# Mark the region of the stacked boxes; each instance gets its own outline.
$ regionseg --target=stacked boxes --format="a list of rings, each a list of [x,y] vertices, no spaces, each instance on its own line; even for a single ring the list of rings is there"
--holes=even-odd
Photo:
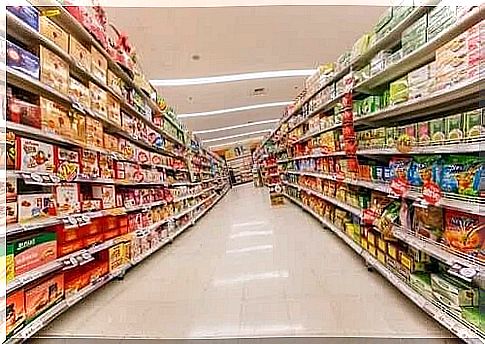
[[[436,82],[435,89],[436,91],[447,88],[455,84],[466,80],[468,76],[467,61],[468,50],[467,49],[467,33],[465,32],[452,40],[438,49],[436,51]]]
[[[433,40],[436,36],[456,22],[456,7],[442,4],[440,4],[428,13],[428,19],[427,36],[428,40]]]
[[[425,14],[407,29],[403,31],[401,38],[402,46],[402,52],[403,56],[407,55],[417,49],[424,44],[427,40],[427,15]]]
[[[409,73],[408,77],[409,99],[413,99],[425,96],[433,92],[434,87],[435,75],[436,72],[435,63],[433,62],[415,70]]]

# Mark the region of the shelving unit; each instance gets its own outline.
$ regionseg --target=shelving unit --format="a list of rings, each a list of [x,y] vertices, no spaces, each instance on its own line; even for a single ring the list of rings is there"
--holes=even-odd
[[[264,141],[255,154],[256,161],[262,165],[270,155],[274,155],[282,178],[286,197],[310,214],[339,237],[364,259],[368,267],[378,272],[420,308],[466,343],[485,343],[484,329],[464,316],[469,307],[478,309],[477,301],[458,305],[431,279],[438,278],[449,282],[450,288],[462,288],[476,294],[483,293],[485,261],[481,252],[483,231],[480,224],[484,215],[483,186],[479,186],[485,170],[483,156],[485,135],[482,102],[483,73],[476,73],[470,57],[474,52],[472,40],[477,38],[476,33],[484,30],[484,7],[463,6],[455,11],[435,5],[439,2],[435,1],[407,11],[396,23],[393,18],[404,8],[395,9],[388,19],[387,31],[379,37],[364,36],[355,44],[351,53],[343,55],[333,68],[323,65],[322,72],[308,79],[306,88],[286,110],[279,124]],[[407,51],[405,40],[413,29],[426,33],[422,43]],[[463,64],[456,63],[444,76],[445,54],[454,54],[459,50],[462,54]],[[433,19],[444,15],[455,16],[451,25],[439,25],[439,33],[432,32]],[[439,191],[435,200],[426,197],[430,181]],[[469,235],[478,240],[474,243],[459,241]],[[462,187],[459,178],[468,178],[469,183]],[[459,71],[468,77],[454,77]],[[431,296],[422,291],[432,290]]]
[[[252,170],[253,164],[252,155],[249,153],[244,153],[244,154],[226,159],[227,164],[230,169],[232,169],[234,177],[234,185],[239,185],[247,183],[253,181],[253,175]]]
[[[6,72],[8,92],[7,133],[7,206],[8,210],[6,232],[1,234],[7,243],[7,279],[6,296],[8,317],[15,317],[14,326],[7,325],[7,343],[21,343],[33,335],[62,313],[92,293],[171,242],[205,215],[230,189],[225,161],[197,143],[195,149],[191,144],[198,139],[191,136],[169,108],[160,100],[152,86],[130,76],[134,71],[119,65],[86,28],[54,0],[49,7],[44,3],[26,8],[39,18],[39,12],[47,9],[56,15],[41,18],[59,30],[51,39],[48,32],[41,32],[10,7],[6,13],[8,48],[20,54],[45,51],[53,55],[36,56],[41,72],[37,75],[15,61],[7,60]],[[65,36],[72,43],[75,39],[82,54],[96,57],[98,64],[84,65],[73,47],[63,49],[59,41]],[[32,309],[30,291],[36,288],[48,288],[49,300],[43,300],[43,307]],[[43,254],[29,254],[21,266],[15,257],[31,250],[42,250]],[[57,63],[58,70],[47,72],[51,63]],[[59,70],[67,72],[62,77]]]

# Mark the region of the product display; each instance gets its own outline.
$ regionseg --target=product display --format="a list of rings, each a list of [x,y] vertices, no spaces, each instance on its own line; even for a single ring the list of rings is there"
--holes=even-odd
[[[224,160],[199,145],[194,150],[186,142],[187,137],[195,140],[169,109],[154,101],[157,97],[153,87],[144,85],[153,94],[147,95],[139,86],[140,73],[134,80],[118,67],[119,57],[108,45],[100,44],[87,32],[74,29],[77,19],[98,39],[106,39],[106,17],[101,18],[88,7],[68,6],[69,12],[60,6],[58,10],[66,15],[67,27],[56,16],[40,15],[36,7],[28,6],[8,7],[9,22],[19,26],[14,40],[7,42],[7,162],[8,173],[6,251],[4,268],[7,286],[7,335],[13,343],[17,334],[29,337],[45,325],[44,316],[54,318],[71,305],[73,300],[81,299],[94,290],[96,286],[114,279],[168,243],[202,217],[228,190]],[[28,87],[30,78],[38,79],[36,88]],[[23,82],[11,82],[11,74]],[[129,65],[138,69],[133,58]]]
[[[409,12],[395,6],[382,16],[371,34],[366,34],[356,41],[351,52],[343,53],[336,62],[337,70],[345,71],[326,79],[324,88],[313,86],[319,78],[315,75],[307,79],[304,99],[298,99],[286,111],[279,125],[264,142],[254,156],[262,164],[272,155],[276,157],[287,197],[311,214],[340,237],[396,287],[443,325],[442,319],[427,311],[428,304],[449,310],[445,326],[458,336],[485,338],[480,325],[479,295],[481,282],[473,278],[484,265],[485,229],[479,220],[483,217],[484,176],[483,141],[483,110],[478,102],[464,106],[453,96],[440,98],[440,92],[449,92],[450,88],[464,89],[473,77],[482,78],[476,66],[480,48],[477,42],[483,31],[483,21],[479,20],[451,31],[462,16],[472,16],[473,8],[459,10],[451,6],[440,5],[414,18],[399,30],[401,38],[381,44],[381,50],[370,56],[365,54],[375,39],[384,39]],[[408,57],[423,51],[434,55],[433,61],[413,63]],[[431,51],[427,43],[448,32],[448,39]],[[357,165],[349,152],[353,151],[352,142],[344,138],[356,136]],[[428,107],[430,97],[436,97],[431,113]],[[475,90],[469,97],[479,97]],[[419,297],[426,301],[415,301]]]

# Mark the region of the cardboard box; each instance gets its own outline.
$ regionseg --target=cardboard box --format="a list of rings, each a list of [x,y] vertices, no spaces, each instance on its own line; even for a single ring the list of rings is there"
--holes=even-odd
[[[86,143],[86,116],[78,112],[71,112],[70,122],[71,126],[71,131],[72,139],[76,140],[82,143]]]
[[[465,138],[472,138],[476,137],[485,136],[485,109],[478,109],[476,110],[467,112],[464,114],[465,126],[464,131],[465,129]]]
[[[40,97],[41,116],[42,130],[49,133],[66,137],[71,137],[72,134],[71,129],[71,124],[70,119],[68,115],[68,111],[63,107],[54,102],[42,97]]]
[[[461,140],[464,136],[464,125],[463,118],[462,114],[458,114],[454,115],[445,117],[445,128],[446,136],[447,140]]]
[[[57,211],[58,215],[62,216],[80,212],[79,187],[79,185],[74,183],[64,183],[55,187],[56,191]]]
[[[390,83],[390,100],[391,104],[397,104],[408,100],[409,92],[407,77],[404,77]]]
[[[21,329],[23,325],[26,318],[25,314],[24,291],[23,289],[19,289],[7,295],[6,302],[6,309],[5,313],[6,319],[6,334],[7,338],[8,338]]]
[[[98,163],[98,153],[95,151],[84,149],[83,148],[81,156],[81,175],[86,178],[90,178],[92,179],[99,178],[100,175]]]
[[[429,273],[423,273],[417,272],[419,273],[410,274],[409,279],[410,285],[417,291],[422,295],[429,300],[433,300],[433,291],[431,285],[431,278]]]
[[[43,36],[47,38],[63,50],[67,52],[69,45],[69,36],[61,27],[56,24],[46,16],[40,16],[40,32]]]
[[[91,49],[91,71],[94,77],[98,79],[100,81],[104,83],[106,83],[107,79],[107,74],[108,64],[107,60],[101,52],[100,52],[93,46]]]
[[[11,68],[27,75],[35,79],[39,79],[40,71],[40,65],[39,58],[35,55],[28,51],[18,46],[11,42],[7,41],[7,66]]]
[[[386,265],[386,253],[382,251],[379,248],[377,251],[377,259],[384,265]]]
[[[376,247],[372,245],[369,243],[368,247],[368,251],[372,256],[377,257],[377,252]]]
[[[50,173],[54,172],[54,147],[50,144],[20,137],[18,140],[19,154],[17,154],[19,161],[17,165],[20,170],[26,172],[39,172]]]
[[[15,223],[18,221],[18,203],[16,202],[7,202],[6,205],[6,224]]]
[[[102,123],[98,120],[94,119],[93,117],[87,116],[86,119],[86,144],[97,147],[101,147],[102,148],[104,146],[103,141],[103,128]]]
[[[30,321],[42,313],[60,300],[61,300],[64,295],[64,284],[63,273],[54,276],[31,287],[25,291],[25,304],[27,321]]]
[[[86,109],[90,109],[91,107],[91,97],[89,89],[83,84],[75,79],[71,77],[70,76],[69,83],[69,89],[68,93],[69,97],[78,103],[83,107]]]
[[[69,67],[67,63],[61,58],[45,47],[41,46],[40,49],[41,73],[41,81],[46,84],[64,94],[68,95],[69,83]]]
[[[84,248],[82,239],[78,239],[78,240],[69,241],[58,245],[58,253],[59,257],[61,257],[80,250]]]
[[[112,95],[108,94],[107,97],[107,115],[108,119],[116,124],[121,127],[121,112],[120,105],[116,98],[115,99]]]
[[[98,115],[104,118],[108,118],[108,109],[107,111],[108,99],[107,92],[106,92],[95,84],[90,81],[89,86],[91,101],[91,109]]]
[[[5,260],[6,268],[5,266],[6,276],[6,282],[7,284],[15,278],[15,266],[14,251],[14,247],[12,243],[8,243],[4,246],[6,246],[6,253]]]
[[[34,7],[27,1],[15,1],[19,6],[6,6],[6,10],[13,14],[23,22],[32,28],[36,31],[39,31],[39,14],[38,10]]]
[[[41,111],[39,106],[30,103],[13,97],[8,97],[7,106],[7,120],[18,123],[21,123],[28,126],[40,129],[41,127]]]
[[[116,207],[115,196],[115,189],[114,185],[106,185],[104,186],[93,186],[92,188],[93,196],[94,198],[101,199],[103,203],[103,209],[108,209]]]
[[[439,118],[434,120],[429,121],[429,127],[431,142],[441,142],[445,140],[446,136],[444,119],[443,118]]]
[[[15,273],[17,276],[32,270],[38,267],[53,261],[57,258],[57,254],[56,233],[52,232],[44,232],[42,233],[12,241],[15,264]]]
[[[62,181],[67,182],[71,182],[77,179],[80,169],[80,158],[78,150],[72,150],[60,147],[56,148],[56,167],[57,175]]]
[[[69,42],[69,53],[79,67],[88,72],[91,70],[91,55],[90,51],[86,48],[79,42],[75,38],[74,36],[70,35]]]

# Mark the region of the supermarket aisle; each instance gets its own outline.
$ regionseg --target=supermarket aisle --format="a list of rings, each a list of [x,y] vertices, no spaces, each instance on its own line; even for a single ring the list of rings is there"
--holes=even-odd
[[[270,336],[314,335],[346,337],[356,336],[379,337],[450,337],[448,333],[427,317],[376,273],[369,273],[356,255],[329,231],[324,231],[315,220],[292,204],[271,209],[266,191],[246,185],[234,189],[198,224],[168,247],[129,273],[123,281],[111,283],[52,323],[41,335],[76,336],[175,338],[199,337]]]

